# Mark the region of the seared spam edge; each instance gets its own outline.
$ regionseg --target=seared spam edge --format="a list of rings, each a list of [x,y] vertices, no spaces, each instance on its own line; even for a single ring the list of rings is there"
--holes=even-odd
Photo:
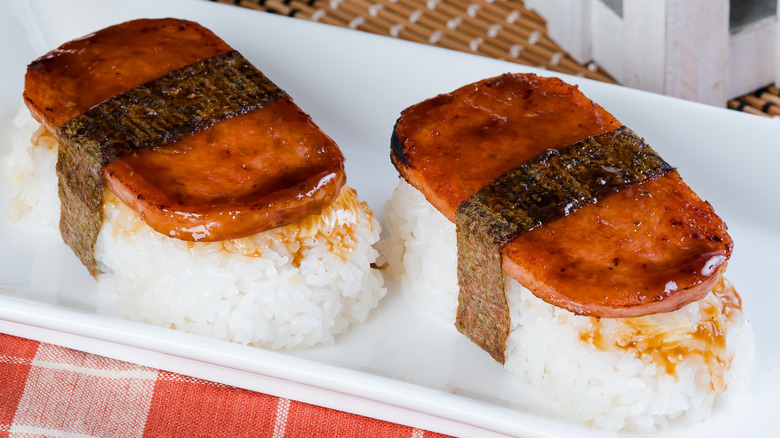
[[[628,317],[675,310],[704,296],[719,279],[725,268],[733,246],[725,225],[708,203],[700,199],[680,178],[676,170],[668,170],[658,177],[606,196],[597,203],[587,205],[567,216],[536,228],[513,239],[501,250],[503,270],[544,300],[578,314],[602,317]],[[423,193],[430,203],[453,222],[460,204],[497,178],[550,149],[557,149],[616,129],[622,125],[612,116],[573,87],[557,79],[521,74],[507,74],[464,86],[450,93],[437,96],[405,109],[396,123],[391,148],[391,159],[403,178]]]

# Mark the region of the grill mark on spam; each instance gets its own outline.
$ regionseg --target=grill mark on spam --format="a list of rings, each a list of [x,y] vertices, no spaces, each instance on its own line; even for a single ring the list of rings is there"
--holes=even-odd
[[[459,304],[455,327],[500,362],[504,364],[504,353],[510,325],[509,310],[504,291],[501,249],[518,236],[551,221],[567,216],[583,206],[594,203],[610,194],[659,176],[673,168],[660,157],[638,136],[628,128],[622,127],[616,130],[578,142],[559,150],[550,150],[499,177],[459,205],[455,216],[458,252]]]
[[[170,72],[157,79],[138,86],[100,104],[59,126],[56,131],[60,144],[57,163],[58,187],[62,208],[60,228],[64,240],[88,269],[91,275],[96,276],[94,246],[102,223],[103,169],[112,158],[138,150],[164,146],[185,136],[210,127],[222,120],[257,109],[274,100],[288,97],[285,93],[236,51],[222,53]]]

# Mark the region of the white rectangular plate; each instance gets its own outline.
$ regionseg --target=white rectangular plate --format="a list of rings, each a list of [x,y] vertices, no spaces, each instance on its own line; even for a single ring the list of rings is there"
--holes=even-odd
[[[109,317],[95,311],[93,281],[55,234],[8,225],[5,213],[11,187],[7,181],[0,183],[0,287],[0,331],[364,415],[456,435],[541,437],[603,434],[532,413],[534,394],[514,383],[493,360],[453,330],[409,305],[393,286],[368,321],[338,339],[336,345],[291,353],[272,352]],[[339,145],[347,156],[348,181],[378,214],[398,181],[389,159],[389,136],[400,111],[411,104],[477,80],[507,72],[552,73],[518,65],[329,26],[207,2],[146,0],[129,2],[99,0],[57,1],[0,0],[0,35],[6,46],[0,84],[0,154],[6,153],[12,132],[11,119],[21,106],[24,70],[30,61],[66,41],[132,18],[177,17],[201,22],[237,49],[289,93]],[[764,436],[777,431],[780,406],[780,353],[775,322],[780,304],[780,282],[776,273],[780,264],[779,190],[780,122],[573,77],[557,75],[574,84],[652,144],[702,197],[710,201],[729,225],[736,247],[728,273],[740,292],[757,336],[756,364],[748,393],[716,407],[712,418],[698,425],[677,424],[660,435],[669,437]]]

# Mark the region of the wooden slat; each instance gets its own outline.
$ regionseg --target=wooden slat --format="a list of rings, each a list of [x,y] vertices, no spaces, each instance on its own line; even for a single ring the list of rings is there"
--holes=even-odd
[[[607,82],[616,81],[595,64],[580,65],[548,37],[546,29],[546,23],[535,13],[525,8],[522,1],[498,0],[211,0],[223,3],[335,25],[475,54]]]
[[[210,0],[222,3],[324,23],[480,55],[612,83],[617,81],[594,63],[583,65],[564,52],[548,35],[546,23],[537,13],[526,8],[521,0]],[[762,116],[780,118],[780,93],[776,86],[767,86],[755,92],[727,102],[729,108]]]
[[[780,118],[780,91],[775,85],[769,85],[754,92],[728,102],[728,107],[731,109],[742,111],[761,116]]]

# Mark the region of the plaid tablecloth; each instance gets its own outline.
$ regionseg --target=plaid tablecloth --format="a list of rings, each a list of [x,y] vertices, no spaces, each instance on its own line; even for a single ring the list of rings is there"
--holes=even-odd
[[[5,334],[0,334],[0,437],[208,437],[364,437],[447,438],[439,434],[220,384]]]

